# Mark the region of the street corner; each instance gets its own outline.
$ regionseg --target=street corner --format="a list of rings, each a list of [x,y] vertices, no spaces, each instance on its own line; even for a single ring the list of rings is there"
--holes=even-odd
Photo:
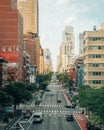
[[[87,121],[88,121],[86,117],[82,114],[74,114],[74,117],[79,126],[80,126],[81,130],[87,130],[86,125]]]

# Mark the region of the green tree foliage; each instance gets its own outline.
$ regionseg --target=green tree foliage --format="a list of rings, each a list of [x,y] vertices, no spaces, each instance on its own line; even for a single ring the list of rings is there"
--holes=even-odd
[[[58,80],[64,85],[66,86],[67,85],[68,87],[69,82],[69,78],[67,73],[61,73],[56,75]]]
[[[79,92],[79,96],[78,97],[80,106],[85,108],[89,111],[93,113],[93,115],[94,115],[98,118],[96,119],[100,119],[100,122],[103,122],[104,120],[104,100],[103,102],[104,98],[104,87],[98,89],[92,88],[91,88],[88,86],[86,90],[85,88],[80,90]]]
[[[26,89],[24,84],[20,82],[16,82],[9,84],[6,89],[8,94],[12,96],[13,100],[14,107],[15,109],[17,104],[18,106],[21,102],[30,100],[32,97],[31,93],[27,90]]]
[[[12,103],[12,97],[8,95],[5,91],[0,91],[0,105],[3,106],[11,105]]]
[[[49,81],[43,81],[45,82],[41,82],[40,85],[40,89],[41,89],[45,90],[47,86],[49,83]]]
[[[44,89],[45,90],[51,79],[53,73],[51,72],[47,74],[41,74],[37,76],[37,81],[39,85],[40,90],[41,89]]]
[[[62,83],[64,87],[69,87],[69,91],[71,91],[73,89],[73,85],[74,81],[69,77],[68,73],[62,73],[58,74],[57,72],[57,79]]]
[[[37,91],[36,84],[28,83],[30,84],[25,84],[27,90],[31,92],[34,92],[36,89]]]

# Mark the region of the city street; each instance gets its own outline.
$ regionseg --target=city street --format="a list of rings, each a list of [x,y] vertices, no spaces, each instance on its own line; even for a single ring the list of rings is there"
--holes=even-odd
[[[63,92],[63,90],[60,85],[52,83],[48,85],[48,90],[50,91],[46,91],[44,94],[42,101],[39,106],[34,104],[36,103],[34,102],[31,104],[24,107],[27,108],[28,108],[29,105],[29,109],[30,109],[35,112],[36,111],[42,111],[43,115],[43,121],[42,123],[34,124],[33,125],[33,120],[31,117],[29,120],[25,120],[22,118],[19,122],[25,130],[34,130],[32,129],[41,130],[65,130],[63,129],[67,130],[71,129],[72,130],[80,130],[80,129],[75,120],[71,121],[66,121],[66,115],[70,114],[74,114],[81,113],[81,109],[77,108],[73,109],[74,108],[65,108],[66,102]],[[57,99],[59,99],[62,101],[59,103],[57,103]]]

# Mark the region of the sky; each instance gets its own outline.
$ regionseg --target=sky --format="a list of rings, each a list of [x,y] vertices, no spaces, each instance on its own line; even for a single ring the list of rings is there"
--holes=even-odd
[[[62,33],[65,29],[65,26],[69,25],[73,27],[74,28],[75,42],[75,54],[78,54],[78,34],[88,30],[91,31],[93,30],[93,26],[96,26],[97,30],[101,28],[101,25],[104,21],[104,0],[39,0],[39,29],[40,43],[43,49],[48,48],[49,48],[52,54],[52,57],[53,67],[55,71],[56,64],[56,60],[57,56],[59,53],[59,48],[62,42]]]

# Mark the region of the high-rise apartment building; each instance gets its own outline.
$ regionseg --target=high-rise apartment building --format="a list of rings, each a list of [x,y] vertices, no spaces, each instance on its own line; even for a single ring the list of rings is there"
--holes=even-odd
[[[96,28],[94,28],[94,31],[85,31],[83,34],[84,39],[83,44],[84,48],[83,52],[84,56],[84,84],[88,84],[92,86],[93,87],[99,87],[104,85],[104,24],[102,24],[102,26],[100,30],[96,30]]]
[[[37,34],[38,36],[38,22],[39,24],[38,17],[39,17],[38,14],[38,0],[18,0],[18,8],[23,17],[23,33],[26,34],[27,32],[31,32]]]

